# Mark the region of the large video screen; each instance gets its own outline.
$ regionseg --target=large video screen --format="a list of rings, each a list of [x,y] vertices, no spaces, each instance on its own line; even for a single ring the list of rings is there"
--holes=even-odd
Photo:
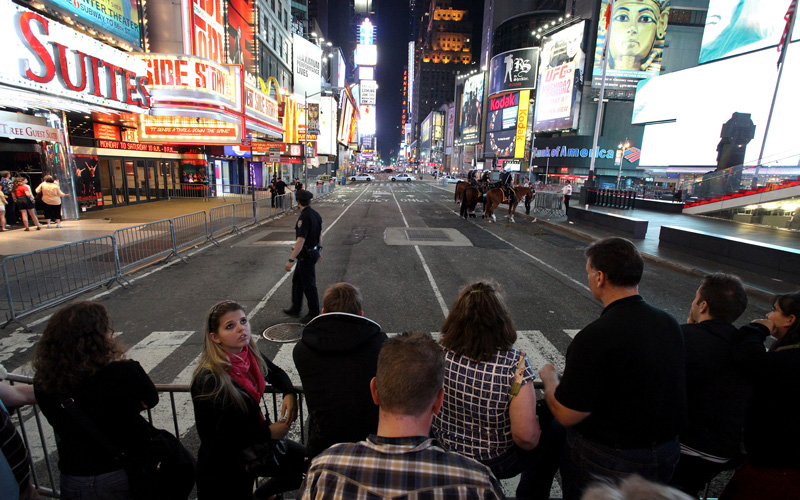
[[[744,165],[755,165],[758,161],[775,86],[775,79],[763,75],[776,75],[777,52],[768,50],[743,55],[664,75],[641,82],[637,90],[632,119],[632,124],[645,125],[640,166],[716,166],[722,125],[731,118],[734,112],[749,114],[756,128],[754,138],[747,144],[744,159]],[[800,161],[800,148],[797,141],[796,125],[798,105],[797,89],[800,85],[800,43],[794,42],[788,51],[767,140],[762,166],[797,166]]]
[[[585,55],[582,44],[586,22],[582,21],[543,39],[541,53],[542,58],[539,65],[539,80],[535,106],[533,131],[559,130],[576,128],[579,115],[585,64]]]
[[[639,80],[654,76],[659,76],[670,9],[670,0],[617,0],[614,4],[614,10],[610,14],[610,23],[607,31],[604,22],[609,1],[602,0],[601,4],[595,56],[592,77],[592,88],[600,88],[602,80],[602,52],[607,40],[610,40],[607,56],[605,88],[609,89],[628,90],[635,89]]]
[[[784,18],[789,5],[789,0],[782,1],[776,0],[767,1],[761,0],[710,0],[699,58],[701,64],[777,45],[786,26]],[[796,22],[792,40],[797,40],[800,35],[800,24]]]
[[[466,80],[462,94],[461,107],[459,117],[459,124],[462,144],[474,144],[479,142],[482,113],[482,109],[484,90],[484,73],[479,73]]]
[[[141,20],[139,14],[139,0],[98,0],[88,1],[66,0],[45,0],[45,2],[80,19],[82,23],[90,24],[136,47],[141,49]]]
[[[254,18],[254,14],[253,3],[246,0],[228,0],[228,25],[227,29],[228,35],[228,59],[230,64],[244,64],[244,70],[255,75]]]

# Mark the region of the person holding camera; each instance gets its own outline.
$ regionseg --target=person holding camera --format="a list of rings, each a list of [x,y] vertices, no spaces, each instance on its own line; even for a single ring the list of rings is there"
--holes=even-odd
[[[313,197],[312,193],[306,190],[295,191],[295,198],[301,208],[300,214],[295,225],[296,240],[290,256],[285,266],[287,272],[291,271],[296,262],[295,270],[292,281],[292,287],[291,306],[283,311],[288,316],[299,317],[301,311],[303,298],[305,294],[309,310],[307,315],[300,319],[301,324],[307,323],[320,314],[320,307],[316,284],[315,265],[321,257],[321,228],[322,220],[320,215],[310,207],[310,201]]]

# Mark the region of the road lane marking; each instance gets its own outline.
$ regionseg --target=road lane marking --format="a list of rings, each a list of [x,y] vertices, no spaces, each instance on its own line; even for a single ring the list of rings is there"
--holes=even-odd
[[[449,310],[437,285],[418,245],[414,245],[414,248],[423,266],[423,268],[426,274],[445,318],[447,317]],[[403,220],[405,226],[409,228],[409,226],[399,202],[393,191],[391,192]]]

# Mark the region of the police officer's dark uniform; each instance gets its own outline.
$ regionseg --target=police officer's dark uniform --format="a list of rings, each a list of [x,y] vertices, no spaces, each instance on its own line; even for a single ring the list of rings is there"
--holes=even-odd
[[[500,178],[501,186],[509,199],[511,204],[515,204],[515,194],[513,189],[511,186],[511,182],[513,178],[513,175],[510,171],[502,173]]]
[[[302,209],[295,225],[297,239],[286,267],[287,272],[291,270],[292,264],[296,261],[295,269],[292,281],[292,306],[282,311],[291,316],[299,317],[302,306],[303,295],[305,295],[309,310],[308,314],[299,321],[306,323],[321,313],[316,283],[315,265],[320,255],[321,247],[321,228],[322,220],[319,214],[308,205],[313,197],[312,193],[306,190],[296,191],[295,196]]]

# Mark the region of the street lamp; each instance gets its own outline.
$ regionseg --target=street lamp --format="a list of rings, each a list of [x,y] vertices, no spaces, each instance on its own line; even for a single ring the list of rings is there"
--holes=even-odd
[[[305,134],[302,151],[303,163],[303,184],[305,189],[308,189],[307,172],[307,150],[309,142],[309,137],[308,103],[307,101],[308,97],[313,97],[317,95],[321,95],[324,96],[333,94],[333,90],[341,90],[344,88],[338,87],[327,87],[318,92],[308,95],[306,90],[304,93],[304,100]]]
[[[620,189],[621,177],[622,167],[624,163],[625,155],[625,151],[630,147],[630,143],[629,143],[626,138],[626,142],[618,145],[618,148],[622,149],[622,152],[620,160],[620,164],[618,173],[616,189],[618,190]]]

